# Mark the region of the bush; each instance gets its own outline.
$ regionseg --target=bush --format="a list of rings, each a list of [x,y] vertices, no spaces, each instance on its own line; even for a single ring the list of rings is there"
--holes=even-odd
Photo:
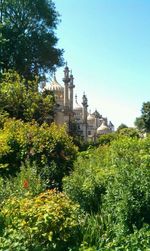
[[[108,165],[109,151],[107,146],[106,146],[97,150],[95,149],[80,153],[77,160],[74,165],[74,170],[71,175],[63,179],[63,186],[64,190],[71,199],[79,203],[82,209],[89,213],[96,213],[100,209],[102,202],[102,197],[105,193],[108,182],[113,178],[115,171],[113,167],[110,168]]]
[[[35,163],[39,170],[39,172],[42,172],[42,169],[48,167],[49,169],[49,177],[50,184],[53,184],[55,186],[61,187],[61,180],[64,175],[68,175],[72,168],[72,165],[77,153],[77,149],[72,142],[72,138],[68,136],[67,132],[65,127],[59,127],[54,124],[50,125],[44,124],[41,126],[34,122],[30,123],[25,123],[21,121],[17,120],[7,120],[4,125],[4,128],[0,130],[0,171],[2,175],[14,175],[18,171],[20,167],[22,162],[28,161],[31,163]]]
[[[36,195],[45,190],[46,186],[45,182],[44,181],[37,172],[37,169],[35,165],[30,166],[29,163],[25,163],[25,165],[22,165],[19,173],[17,173],[15,177],[4,178],[0,177],[0,203],[1,203],[6,199],[7,199],[12,196],[23,197],[27,196],[32,197]]]
[[[118,171],[113,182],[108,184],[107,191],[105,198],[105,202],[103,205],[105,213],[110,216],[111,220],[110,222],[112,230],[114,231],[115,235],[125,235],[133,232],[134,226],[138,229],[142,228],[144,223],[150,224],[150,219],[149,215],[150,207],[150,171],[149,167],[150,165],[150,161],[149,148],[147,147],[150,143],[149,139],[144,140],[130,139],[123,139],[112,144],[112,149],[113,153],[112,156],[114,165],[117,165]]]
[[[150,251],[150,229],[149,225],[145,225],[144,227],[139,230],[135,228],[133,233],[126,236],[123,236],[123,235],[117,238],[117,237],[111,242],[108,243],[108,244],[103,248],[99,250],[105,251],[112,250],[125,251],[123,250],[141,251],[145,250],[146,251]]]
[[[119,130],[118,131],[118,136],[124,136],[128,137],[135,138],[135,137],[140,138],[140,131],[139,133],[138,129],[130,127],[128,128],[123,128]]]
[[[59,193],[54,190],[49,190],[42,193],[35,197],[31,198],[26,197],[21,199],[13,196],[7,200],[2,203],[0,215],[3,222],[3,228],[1,232],[0,243],[0,249],[3,250],[19,250],[17,251],[26,250],[53,250],[60,251],[69,250],[69,248],[74,247],[79,244],[80,238],[80,215],[79,206],[71,202],[63,193]]]
[[[106,251],[111,250],[149,250],[150,216],[149,218],[150,204],[150,138],[140,139],[136,137],[129,137],[125,136],[113,141],[109,146],[101,147],[94,151],[89,151],[81,154],[76,163],[75,168],[71,176],[64,179],[64,187],[69,196],[79,203],[86,212],[90,212],[87,216],[82,228],[83,238],[83,243],[81,246],[81,250],[102,250]],[[103,184],[104,191],[101,193],[100,189]],[[102,174],[104,171],[104,180]],[[85,184],[91,184],[86,186]]]
[[[97,144],[100,145],[106,145],[106,144],[110,145],[112,141],[117,139],[118,135],[116,132],[113,132],[111,133],[99,136],[99,138],[97,140]]]

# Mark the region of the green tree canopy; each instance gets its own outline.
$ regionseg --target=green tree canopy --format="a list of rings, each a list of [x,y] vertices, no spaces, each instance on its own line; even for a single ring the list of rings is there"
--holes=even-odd
[[[26,87],[24,78],[22,78],[15,72],[9,71],[11,72],[5,73],[3,74],[0,83],[0,119],[1,119],[6,116],[6,114],[10,117],[14,117],[18,119],[21,119],[25,121],[30,121],[33,119],[37,121],[40,124],[44,122],[51,122],[53,119],[53,113],[54,103],[55,103],[53,94],[49,91],[42,92],[42,93],[38,91],[38,80],[36,79],[32,81],[28,81],[28,88]]]
[[[139,129],[146,132],[150,132],[150,102],[145,102],[145,104],[144,102],[142,106],[141,113],[142,113],[140,117],[136,118],[135,123],[135,124],[137,127]]]
[[[128,127],[129,128],[124,128],[119,130],[118,132],[118,136],[123,136],[130,137],[134,138],[135,137],[139,138],[140,136],[139,132],[136,128]]]
[[[121,130],[125,128],[128,128],[128,126],[123,123],[122,123],[118,126],[117,131],[118,132]]]
[[[0,12],[1,16],[0,25],[1,30],[0,49],[1,58],[0,63],[0,68],[8,70],[9,69],[15,69],[18,73],[22,75],[27,79],[32,79],[34,75],[44,76],[48,72],[52,71],[56,66],[61,66],[63,61],[62,56],[63,50],[56,48],[56,45],[58,40],[54,32],[56,30],[59,19],[59,15],[55,8],[55,5],[52,0],[1,0],[0,7]]]

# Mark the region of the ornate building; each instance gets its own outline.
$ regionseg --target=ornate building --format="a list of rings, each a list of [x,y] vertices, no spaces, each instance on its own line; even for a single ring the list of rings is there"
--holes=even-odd
[[[111,132],[115,129],[113,125],[110,121],[108,124],[107,118],[102,117],[97,110],[94,113],[88,112],[88,102],[87,98],[85,94],[83,94],[82,101],[82,105],[78,104],[77,97],[77,95],[75,95],[75,103],[74,100],[74,87],[75,89],[73,74],[72,76],[72,71],[71,74],[67,65],[66,66],[64,70],[64,76],[63,80],[64,84],[63,86],[58,83],[55,74],[53,81],[48,85],[44,88],[46,89],[54,92],[56,102],[56,106],[54,120],[56,124],[60,124],[61,125],[65,123],[67,124],[68,128],[69,131],[73,130],[72,124],[73,125],[75,125],[76,130],[75,128],[76,133],[82,137],[86,142],[88,139],[95,140],[99,136],[103,134],[106,134]]]

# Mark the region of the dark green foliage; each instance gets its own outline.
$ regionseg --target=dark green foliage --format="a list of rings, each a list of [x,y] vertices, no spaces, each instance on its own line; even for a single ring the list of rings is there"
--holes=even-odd
[[[135,121],[135,125],[141,132],[145,132],[146,130],[145,129],[145,125],[144,121],[142,117],[138,117],[138,119],[137,117]]]
[[[4,70],[15,69],[18,73],[22,75],[27,79],[33,79],[33,76],[37,75],[40,76],[44,76],[46,72],[50,72],[57,66],[61,66],[62,62],[62,50],[55,48],[58,40],[54,32],[56,28],[59,21],[59,16],[55,8],[54,2],[50,0],[23,0],[1,0],[1,10],[0,8],[1,16],[0,24],[1,26],[1,40],[0,38],[1,57],[0,68]]]
[[[135,124],[139,130],[143,131],[144,132],[150,132],[150,102],[147,102],[143,103],[141,111],[141,116],[138,118],[136,118]]]
[[[117,129],[117,131],[118,133],[121,129],[128,128],[128,126],[122,123],[122,125],[121,123]]]
[[[2,109],[0,107],[0,129],[3,128],[4,123],[7,119],[8,117],[8,113]]]

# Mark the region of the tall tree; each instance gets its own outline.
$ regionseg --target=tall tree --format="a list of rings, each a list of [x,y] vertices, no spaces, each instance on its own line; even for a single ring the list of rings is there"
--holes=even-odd
[[[62,56],[63,50],[56,48],[57,42],[58,40],[55,34],[55,31],[59,22],[59,15],[52,0],[0,0],[0,38],[1,36],[0,43],[0,67],[3,72],[4,68],[5,70],[12,69],[16,70],[19,74],[23,75],[27,79],[32,79],[34,75],[43,76],[49,72],[54,70],[55,67],[62,65],[63,61]]]
[[[142,130],[146,132],[150,132],[150,102],[145,102],[145,104],[144,102],[142,106],[141,113],[142,113],[140,117],[136,118],[135,123],[135,124],[138,128],[138,129]]]

